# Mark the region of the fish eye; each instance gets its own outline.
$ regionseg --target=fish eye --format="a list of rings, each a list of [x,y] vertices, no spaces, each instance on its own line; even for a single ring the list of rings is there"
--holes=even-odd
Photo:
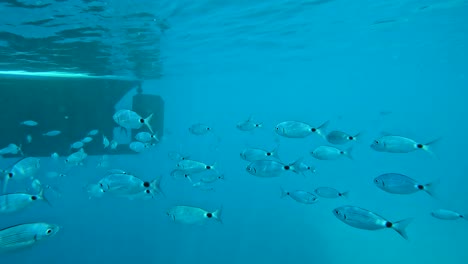
[[[52,231],[51,229],[47,229],[46,232],[47,235],[49,235],[53,232]]]
[[[379,141],[377,140],[374,141],[375,144],[379,144]]]
[[[339,215],[339,211],[338,210],[334,210],[334,213],[338,215]]]
[[[275,127],[276,130],[279,130],[279,127]]]

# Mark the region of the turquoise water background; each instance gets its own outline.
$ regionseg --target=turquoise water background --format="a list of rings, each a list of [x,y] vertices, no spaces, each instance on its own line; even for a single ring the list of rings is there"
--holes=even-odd
[[[89,157],[85,166],[71,169],[66,178],[46,182],[60,189],[61,197],[51,195],[52,207],[42,204],[21,213],[0,217],[0,228],[25,222],[44,221],[58,224],[63,227],[56,237],[27,250],[0,255],[1,263],[345,263],[468,263],[467,241],[468,225],[466,221],[443,221],[430,216],[432,209],[445,208],[468,214],[466,152],[468,148],[466,117],[468,42],[468,5],[465,1],[273,1],[156,1],[146,6],[140,2],[127,5],[147,11],[164,20],[169,28],[157,36],[157,74],[144,75],[143,92],[162,95],[165,101],[165,135],[154,149],[137,155],[110,157],[111,167],[125,169],[147,180],[162,176],[162,189],[167,196],[145,201],[112,198],[89,199],[83,188],[89,183],[98,181],[107,170],[95,167],[101,157]],[[287,120],[297,120],[318,125],[330,119],[330,128],[356,133],[363,132],[363,140],[354,144],[354,160],[321,161],[313,159],[308,152],[326,141],[314,135],[304,139],[279,138],[274,132],[274,125]],[[301,156],[318,171],[305,177],[289,173],[278,178],[264,179],[249,175],[244,168],[249,164],[239,158],[239,154],[246,146],[272,149],[277,146],[283,162],[292,162]],[[192,188],[187,182],[174,180],[169,175],[176,163],[167,157],[170,151],[177,151],[210,164],[215,162],[227,180],[217,183],[214,192],[205,192]],[[336,207],[348,204],[372,210],[392,221],[415,217],[408,229],[408,242],[391,230],[368,231],[352,228],[339,220],[330,212]],[[377,188],[372,181],[374,177],[387,172],[403,173],[424,183],[440,179],[436,199],[422,192],[410,195],[392,195]],[[423,143],[442,138],[434,148],[437,158],[421,151],[407,154],[377,153],[368,146],[383,132],[404,135]],[[175,223],[165,214],[169,207],[182,204],[202,207],[211,210],[223,207],[223,223],[212,223],[202,226],[186,226]],[[349,199],[322,200],[312,205],[299,204],[288,197],[280,199],[280,188],[313,190],[321,185],[350,191]],[[234,126],[251,115],[265,126],[252,133],[241,132]],[[213,133],[205,136],[192,136],[187,129],[198,121],[213,126]],[[43,172],[62,167],[45,157],[41,162]],[[108,62],[105,74],[118,74],[117,67]],[[108,1],[106,6],[117,8],[122,1]],[[12,160],[0,160],[0,168],[8,167]],[[131,72],[135,64],[127,63],[125,72]],[[114,25],[117,29],[122,21],[116,20]],[[77,1],[83,6],[90,3]]]

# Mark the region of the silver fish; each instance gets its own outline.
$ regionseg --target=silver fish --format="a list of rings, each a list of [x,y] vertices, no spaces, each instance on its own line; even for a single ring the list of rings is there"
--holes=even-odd
[[[214,172],[204,176],[200,178],[200,182],[207,183],[213,183],[219,180],[224,180],[225,178],[223,174],[219,174],[218,172],[214,171]]]
[[[443,220],[451,220],[464,219],[468,221],[468,218],[464,215],[454,211],[450,210],[442,209],[437,209],[439,210],[432,211],[431,214],[434,217]]]
[[[189,132],[195,135],[204,135],[212,131],[212,128],[207,125],[199,123],[195,124],[194,124],[189,128]]]
[[[349,193],[350,192],[341,192],[333,188],[329,187],[317,187],[314,192],[321,197],[326,198],[332,198],[330,199],[341,197],[347,197]]]
[[[172,151],[168,153],[168,157],[172,160],[177,161],[186,160],[190,158],[189,156],[183,155],[178,152],[176,152]]]
[[[407,176],[401,174],[395,173],[386,173],[374,178],[374,184],[381,189],[389,193],[396,194],[411,194],[417,192],[422,191],[426,192],[433,197],[434,193],[435,182],[426,184],[422,184]]]
[[[87,153],[85,152],[83,148],[79,149],[81,150],[75,152],[71,154],[65,159],[65,163],[72,165],[82,165],[83,160],[87,157]]]
[[[123,109],[116,112],[113,116],[114,121],[120,126],[127,129],[139,129],[144,125],[146,125],[149,130],[153,133],[153,130],[150,123],[154,114],[150,114],[147,118],[143,118],[135,112],[130,110]]]
[[[36,243],[54,236],[60,229],[57,225],[45,223],[30,223],[26,224],[22,224],[13,226],[0,230],[0,252],[12,251],[14,250],[21,249],[33,246]]]
[[[162,193],[160,186],[160,178],[155,179],[151,182],[144,181],[137,177],[129,174],[110,174],[101,179],[98,183],[102,191],[107,194],[111,194],[117,196],[125,196],[134,195],[139,193],[143,193],[147,190],[153,190],[159,193]]]
[[[92,141],[94,139],[92,137],[88,136],[84,138],[80,141],[83,143],[88,143]]]
[[[282,122],[275,126],[275,130],[278,135],[289,138],[304,138],[312,134],[317,134],[323,137],[325,136],[325,130],[329,123],[329,120],[316,128],[309,125],[305,123],[296,121],[286,121]]]
[[[38,193],[40,194],[35,195],[24,193],[16,193],[10,194],[0,195],[0,214],[4,214],[17,212],[26,208],[30,206],[37,201],[44,201],[50,204],[43,194],[43,189]]]
[[[99,132],[99,130],[95,129],[90,131],[89,131],[87,135],[90,136],[94,136],[98,134]]]
[[[55,152],[51,154],[51,158],[54,160],[58,160],[59,156],[60,157],[58,153],[56,152]]]
[[[8,170],[3,172],[4,174],[4,178],[3,193],[6,194],[7,185],[10,180],[16,180],[33,179],[39,170],[40,166],[40,159],[32,157],[28,157],[22,159],[18,161]]]
[[[400,234],[403,238],[408,239],[405,229],[412,220],[411,218],[403,220],[396,222],[391,222],[377,214],[368,210],[359,207],[351,206],[343,206],[337,208],[333,210],[333,214],[340,220],[349,225],[356,228],[368,230],[376,230],[388,228],[392,228],[393,229]]]
[[[105,135],[103,135],[103,139],[102,142],[105,150],[107,147],[109,147],[110,143],[108,139]]]
[[[10,154],[15,155],[19,153],[19,154],[23,155],[22,148],[21,150],[21,145],[19,146],[15,144],[9,144],[9,145],[2,149],[0,149],[0,155],[5,155]]]
[[[244,131],[252,131],[255,129],[260,128],[263,126],[262,123],[258,123],[253,121],[251,116],[246,120],[238,123],[236,126],[239,130]]]
[[[346,157],[350,159],[354,159],[353,158],[351,154],[352,148],[348,148],[347,150],[342,150],[334,147],[328,146],[319,146],[312,151],[311,154],[314,158],[321,160],[334,160],[338,159],[342,157]]]
[[[130,143],[129,146],[130,149],[135,152],[140,153],[148,149],[150,145],[146,143],[143,143],[139,141],[134,141]]]
[[[399,153],[407,153],[412,152],[416,150],[423,150],[433,155],[435,154],[432,151],[431,147],[439,141],[440,139],[435,140],[425,144],[419,143],[411,139],[401,136],[397,136],[387,135],[373,141],[371,148],[375,150],[380,152]]]
[[[215,210],[217,211],[211,212],[207,211],[201,208],[189,206],[174,206],[167,211],[167,215],[171,217],[173,221],[184,224],[198,224],[200,225],[208,222],[214,220],[222,222],[221,218],[221,214],[222,210],[221,209]]]
[[[39,124],[35,121],[31,120],[26,120],[28,121],[24,121],[20,123],[21,125],[33,127],[33,126],[37,126]]]
[[[75,143],[71,144],[70,148],[73,149],[77,150],[80,149],[84,146],[84,143],[80,141],[76,141],[78,142],[73,142]]]
[[[148,143],[153,141],[154,140],[158,142],[159,142],[157,135],[146,132],[140,132],[135,135],[135,139],[140,142],[144,143]]]
[[[308,172],[315,173],[315,167],[307,165],[307,164],[303,162],[303,158],[301,158],[294,162],[292,166],[293,166],[296,172],[300,173],[305,176],[305,172],[310,171]]]
[[[49,131],[42,134],[44,136],[52,137],[60,135],[62,132],[58,130],[51,130],[53,131]]]
[[[208,165],[202,162],[197,161],[193,160],[182,160],[177,163],[177,168],[183,170],[187,173],[191,174],[200,173],[209,170],[215,170],[215,164],[211,165]]]
[[[175,169],[171,171],[171,177],[173,177],[175,179],[188,179],[191,183],[192,181],[192,180],[189,173],[188,173],[184,170],[179,169]]]
[[[341,131],[331,131],[326,137],[327,141],[330,143],[337,145],[342,145],[352,141],[358,141],[358,138],[360,138],[360,133],[359,133],[355,135],[354,136]]]
[[[318,200],[317,196],[309,192],[301,190],[288,191],[281,188],[281,197],[289,196],[290,197],[296,201],[300,203],[307,204],[312,204],[317,202]]]
[[[280,176],[283,172],[288,171],[292,171],[296,173],[297,173],[296,169],[294,168],[293,164],[287,165],[277,161],[271,160],[261,160],[257,161],[254,161],[251,163],[246,167],[246,171],[255,176],[260,177],[268,178],[272,177],[276,177]]]
[[[240,153],[240,157],[244,160],[249,161],[251,162],[260,160],[277,159],[279,160],[277,149],[275,149],[271,151],[267,151],[262,149],[254,148],[246,148]]]

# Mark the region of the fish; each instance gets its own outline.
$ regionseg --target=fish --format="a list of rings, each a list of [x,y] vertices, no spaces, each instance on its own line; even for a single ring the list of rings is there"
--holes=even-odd
[[[28,127],[33,127],[38,125],[38,122],[31,120],[27,120],[19,123],[21,124],[19,125],[30,126]]]
[[[287,196],[291,197],[291,198],[300,203],[307,204],[312,204],[317,202],[318,201],[318,197],[315,195],[309,192],[301,190],[288,191],[282,188],[281,189],[281,198],[283,198]]]
[[[194,124],[190,127],[189,128],[189,132],[194,135],[204,135],[212,131],[212,128],[207,125],[199,123],[195,124]]]
[[[62,132],[58,130],[51,130],[53,131],[49,131],[42,134],[44,136],[52,137],[60,135]]]
[[[342,157],[346,157],[350,159],[353,159],[352,154],[351,156],[352,147],[348,148],[347,150],[343,150],[330,146],[319,146],[312,151],[311,154],[313,157],[319,160],[334,160],[338,159]]]
[[[130,149],[135,152],[140,153],[148,149],[149,149],[150,145],[146,143],[143,143],[139,141],[134,141],[130,143],[129,146]]]
[[[182,160],[177,163],[177,168],[183,170],[187,173],[191,174],[200,173],[209,170],[216,170],[216,164],[210,165],[208,165],[202,162],[193,160],[187,160]]]
[[[246,167],[246,171],[252,175],[259,177],[266,178],[276,177],[280,176],[283,172],[287,171],[291,171],[297,173],[297,172],[294,166],[293,167],[294,163],[289,165],[281,163],[282,162],[271,160],[261,160],[257,161],[253,161]]]
[[[188,174],[185,170],[177,169],[173,169],[170,174],[172,178],[177,179],[188,179],[191,183],[192,181],[192,180],[189,173]]]
[[[313,134],[317,134],[321,136],[321,137],[325,137],[325,130],[329,123],[329,121],[327,121],[318,127],[316,128],[308,124],[302,122],[296,121],[286,121],[280,123],[275,126],[275,130],[278,135],[289,138],[304,138],[308,136]]]
[[[83,148],[81,148],[81,149],[71,154],[65,159],[65,163],[67,164],[74,165],[83,165],[83,160],[88,156],[86,152],[85,152]]]
[[[31,223],[21,224],[5,228],[0,230],[0,252],[14,251],[16,250],[30,247],[41,241],[52,237],[58,233],[60,229],[60,227],[54,224],[40,222],[38,223]]]
[[[24,156],[23,152],[22,151],[21,145],[19,146],[15,144],[9,144],[9,145],[2,149],[0,149],[0,155],[5,155],[9,154],[13,155],[17,155],[18,153]]]
[[[117,111],[113,116],[114,121],[120,126],[127,129],[139,129],[144,125],[149,129],[152,134],[153,130],[150,123],[154,114],[150,114],[148,117],[144,118],[143,119],[140,115],[133,111],[125,109],[124,109]]]
[[[158,142],[159,142],[159,137],[158,139],[157,135],[146,132],[140,132],[135,135],[135,139],[140,142],[145,143],[149,143],[153,141],[154,140]]]
[[[415,180],[409,177],[402,174],[394,173],[386,173],[374,178],[373,183],[379,188],[389,193],[396,194],[410,194],[415,193],[420,191],[424,191],[430,195],[430,196],[434,196],[434,189],[436,182],[424,184],[419,183]]]
[[[74,149],[77,150],[83,148],[84,144],[82,141],[78,141],[73,143],[72,143],[70,147],[70,149]]]
[[[252,162],[255,161],[262,160],[275,159],[279,160],[278,151],[277,153],[277,148],[271,151],[267,151],[262,149],[254,148],[246,148],[240,153],[240,157],[244,160]]]
[[[432,150],[433,145],[439,142],[440,138],[424,144],[419,143],[412,139],[400,136],[387,135],[379,138],[373,141],[373,143],[369,146],[374,150],[379,152],[398,153],[409,153],[418,150],[422,150],[427,152],[433,156],[436,156]]]
[[[92,137],[88,136],[84,138],[80,141],[83,143],[88,143],[92,141],[94,139]]]
[[[224,174],[219,174],[218,172],[214,171],[214,173],[211,173],[200,178],[200,182],[205,183],[213,183],[219,180],[223,180],[225,179]]]
[[[237,123],[236,127],[240,130],[243,131],[252,131],[255,129],[260,128],[264,125],[261,123],[254,122],[252,119],[252,116],[250,116],[247,120]]]
[[[17,212],[22,210],[30,206],[38,201],[44,201],[50,205],[49,201],[46,198],[43,193],[43,188],[37,195],[25,193],[16,193],[0,195],[0,214],[7,214]]]
[[[323,198],[332,198],[330,199],[341,197],[348,197],[349,193],[350,192],[341,192],[333,188],[329,187],[319,187],[314,190],[314,191],[317,195]]]
[[[197,224],[199,225],[204,224],[213,220],[217,221],[222,223],[221,214],[223,209],[219,209],[213,212],[210,212],[204,209],[196,207],[179,205],[172,207],[166,212],[169,217],[175,222],[186,224]]]
[[[172,152],[168,152],[168,156],[171,160],[178,161],[190,159],[190,157],[185,155],[180,154],[179,152],[171,151]]]
[[[62,173],[60,173],[56,171],[49,171],[45,173],[46,177],[51,178],[60,178],[67,177],[67,175]]]
[[[32,137],[29,133],[26,137],[26,141],[29,145],[32,141]]]
[[[117,146],[118,146],[118,142],[114,140],[113,139],[110,143],[110,149],[112,150],[116,150]]]
[[[113,174],[107,175],[98,182],[98,184],[103,192],[107,194],[111,194],[117,196],[123,196],[127,197],[135,194],[143,193],[147,190],[153,190],[158,193],[162,193],[160,186],[160,182],[161,178],[157,178],[151,182],[144,181],[137,177],[133,175],[129,174],[124,174],[117,173]]]
[[[305,172],[309,171],[309,172],[313,173],[317,172],[316,171],[315,167],[307,165],[307,164],[303,162],[303,158],[301,158],[294,162],[292,166],[295,168],[295,171],[305,176]]]
[[[110,143],[108,139],[105,135],[103,135],[103,139],[102,142],[105,150],[107,147],[109,147]]]
[[[55,152],[51,154],[51,158],[54,160],[58,160],[60,156],[59,155],[57,152]]]
[[[90,136],[94,136],[98,134],[99,132],[100,131],[96,129],[92,129],[94,130],[89,131],[87,135]]]
[[[4,171],[4,181],[3,192],[5,195],[8,182],[11,180],[16,180],[33,179],[36,175],[40,168],[40,159],[32,157],[28,157],[21,159],[14,164],[11,169]]]
[[[450,210],[444,209],[437,209],[439,210],[432,211],[431,214],[434,217],[443,220],[452,220],[463,219],[468,221],[468,218],[464,216],[466,215]]]
[[[360,133],[359,133],[355,135],[354,136],[341,131],[331,131],[326,137],[327,141],[332,144],[338,145],[342,145],[353,141],[358,141],[358,140],[360,137]]]
[[[368,230],[377,230],[381,229],[390,228],[394,230],[399,234],[405,239],[407,240],[408,238],[406,231],[407,226],[414,220],[410,218],[395,222],[391,222],[379,215],[366,209],[354,206],[343,206],[336,208],[332,211],[335,216],[344,223],[356,228]]]
[[[192,186],[193,187],[199,190],[208,192],[209,191],[215,191],[214,187],[211,184],[202,182],[203,181],[198,181],[200,182],[193,183]]]

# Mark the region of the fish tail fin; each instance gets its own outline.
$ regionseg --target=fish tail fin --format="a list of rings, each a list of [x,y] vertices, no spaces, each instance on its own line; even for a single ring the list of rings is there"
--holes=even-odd
[[[152,128],[151,124],[150,124],[153,117],[153,113],[152,112],[149,116],[144,119],[144,123],[148,128],[151,132],[152,134],[154,133]]]
[[[295,173],[300,173],[300,171],[298,169],[304,158],[305,157],[300,157],[302,158],[299,158],[295,161],[293,163],[289,164],[290,170],[294,172]]]
[[[362,141],[363,132],[362,131],[358,133],[353,136],[353,141],[359,142]]]
[[[150,187],[155,191],[160,194],[161,194],[165,197],[166,197],[165,193],[162,191],[161,186],[161,182],[162,176],[159,177],[155,179],[150,183]]]
[[[341,191],[340,196],[345,198],[349,198],[349,191],[344,191],[346,192],[342,192]]]
[[[432,156],[436,158],[438,158],[438,157],[433,150],[434,146],[438,144],[438,142],[443,138],[437,138],[425,144],[418,144],[418,148],[420,145],[422,146],[421,149],[427,152]]]
[[[413,221],[413,218],[410,218],[406,219],[393,223],[392,228],[401,235],[404,239],[408,240],[408,237],[406,231],[407,226]]]
[[[270,152],[272,155],[272,157],[277,158],[275,159],[281,160],[278,154],[278,151],[279,145],[277,146],[271,151]]]
[[[222,219],[221,217],[223,208],[221,206],[220,208],[213,212],[212,214],[214,219],[215,219],[221,223],[223,223]]]
[[[325,140],[326,138],[326,130],[330,122],[328,119],[327,121],[326,121],[317,128],[317,134],[324,138]]]
[[[282,187],[280,187],[281,193],[281,198],[283,198],[287,196],[288,196],[288,191],[287,191]]]
[[[468,214],[461,214],[460,217],[465,220],[468,221],[468,217],[467,216]]]
[[[440,183],[440,179],[438,179],[430,183],[425,184],[423,190],[431,196],[437,198],[437,195],[436,190],[438,186]]]
[[[354,160],[354,158],[352,154],[353,150],[353,146],[350,147],[344,151],[344,155],[349,158],[349,159]]]
[[[47,198],[44,194],[44,188],[41,188],[41,189],[38,195],[39,199],[43,200],[45,202],[50,206],[53,207],[49,200]]]

